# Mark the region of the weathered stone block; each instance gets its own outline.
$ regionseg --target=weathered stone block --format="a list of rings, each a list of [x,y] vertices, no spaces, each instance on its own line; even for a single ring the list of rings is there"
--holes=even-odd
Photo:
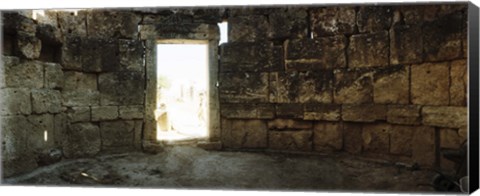
[[[358,104],[369,103],[373,102],[373,72],[369,72],[356,70],[350,71],[341,70],[335,72],[335,79],[334,102],[341,104],[343,103],[348,104]]]
[[[413,104],[428,105],[448,105],[449,99],[449,69],[447,63],[424,63],[426,64],[412,65],[411,68],[411,100]]]
[[[160,23],[156,25],[142,25],[141,30],[140,39],[181,39],[204,40],[220,40],[219,28],[217,24],[210,24],[188,23],[182,23],[170,24]]]
[[[89,37],[104,38],[108,37],[109,38],[115,37],[118,38],[128,38],[130,39],[137,38],[138,31],[137,27],[141,20],[141,16],[129,11],[113,11],[99,10],[95,10],[89,12],[87,16],[87,22],[88,24],[87,29]]]
[[[38,167],[37,163],[32,152],[27,152],[29,153],[24,153],[23,156],[16,157],[8,159],[2,159],[2,177],[5,177],[4,178],[13,176],[21,174],[32,171]]]
[[[439,107],[429,106],[424,106],[422,109],[423,124],[427,125],[443,127],[455,128],[466,127],[468,119],[467,112],[467,107],[443,106]]]
[[[418,127],[414,129],[414,132],[412,142],[412,160],[422,166],[433,166],[435,162],[436,158],[435,141],[435,129],[432,127],[421,126],[423,127]]]
[[[100,93],[100,99],[101,105],[140,105],[144,104],[144,82],[145,84],[144,74],[141,72],[117,72],[113,73],[104,73],[99,75],[98,80],[98,85]]]
[[[393,66],[381,69],[377,69],[374,75],[374,94],[373,98],[375,103],[388,104],[394,103],[399,104],[409,104],[409,67],[401,65],[402,66]]]
[[[20,156],[29,150],[30,150],[27,146],[27,139],[28,141],[27,133],[31,129],[30,125],[27,120],[23,115],[17,115],[13,116],[4,116],[0,117],[2,123],[0,124],[2,132],[1,131],[2,145],[2,159],[9,160],[13,159]]]
[[[254,72],[263,71],[268,71],[274,66],[274,62],[273,58],[274,46],[272,42],[249,42],[232,42],[230,43],[222,44],[220,48],[220,54],[223,58],[220,58],[220,72],[243,71],[250,71]]]
[[[28,116],[27,120],[30,125],[30,129],[27,133],[28,135],[28,139],[27,146],[35,151],[41,151],[53,147],[55,143],[54,132],[54,116],[51,114],[43,114],[41,115],[32,115]]]
[[[373,122],[377,120],[384,120],[386,119],[387,107],[384,105],[372,105],[368,104],[370,105],[342,105],[342,120],[346,121],[359,122]]]
[[[356,26],[356,12],[355,7],[328,7],[315,9],[310,12],[310,19],[314,38],[315,37],[320,37],[333,35],[344,34],[350,34],[354,33]]]
[[[2,69],[0,69],[0,73],[3,77],[0,81],[0,88],[2,88],[6,87],[7,83],[6,80],[7,76],[6,78],[7,69],[10,69],[18,65],[20,61],[18,57],[2,55]],[[17,82],[14,80],[10,81],[13,82]],[[12,71],[15,72],[17,71]],[[2,49],[4,49],[3,47]]]
[[[92,106],[91,109],[91,115],[92,121],[93,121],[114,120],[118,118],[119,115],[117,106]]]
[[[96,90],[97,88],[97,77],[95,74],[91,74],[79,72],[72,71],[68,71],[64,73],[64,86],[63,90],[68,91],[89,90]]]
[[[131,146],[133,146],[134,138],[136,132],[135,128],[139,128],[138,126],[136,127],[134,121],[112,121],[110,122],[100,122],[100,130],[102,134],[102,145],[108,147]]]
[[[274,105],[270,104],[222,104],[221,111],[221,116],[225,118],[234,119],[272,119],[275,115],[275,109]]]
[[[88,107],[69,107],[66,112],[69,122],[73,123],[76,122],[89,122],[91,119],[91,111],[90,107],[86,106]]]
[[[287,69],[300,70],[311,70],[341,68],[346,67],[345,47],[346,47],[346,36],[330,36],[332,37],[327,37],[311,39],[297,39],[291,40],[287,42],[286,60],[286,65]]]
[[[4,86],[9,87],[14,87],[37,88],[42,88],[44,83],[44,72],[43,63],[36,61],[27,61],[20,64],[18,58],[12,57],[2,57],[5,58],[4,71],[4,75],[5,79]]]
[[[315,123],[313,131],[313,141],[314,149],[315,151],[326,152],[337,151],[342,149],[343,145],[343,129],[342,124],[334,122],[328,122],[326,123],[322,122],[320,123]]]
[[[119,69],[119,62],[120,62],[118,41],[113,39],[101,39],[89,38],[87,39],[85,38],[81,40],[82,70],[86,72],[118,71]],[[100,50],[103,52],[98,52]]]
[[[82,63],[83,65],[81,52],[82,50],[82,40],[80,37],[76,36],[66,36],[65,39],[63,46],[62,44],[61,53],[61,66],[62,64],[64,70],[71,70],[82,71]]]
[[[75,36],[86,37],[87,33],[86,25],[86,21],[87,11],[80,11],[76,14],[73,12],[57,12],[57,16],[60,30],[64,36]]]
[[[64,91],[62,94],[62,105],[65,106],[86,106],[99,105],[100,103],[100,94],[98,91],[94,90],[80,90],[78,91]]]
[[[36,36],[45,43],[49,43],[58,45],[59,44],[63,43],[63,36],[60,29],[59,28],[58,29],[56,24],[38,24],[37,27],[37,31]]]
[[[360,33],[367,33],[376,32],[389,29],[392,20],[393,10],[390,6],[361,6],[357,14],[357,18],[356,20],[358,27]]]
[[[257,102],[268,102],[268,73],[219,73],[219,80],[220,84],[219,89],[219,98],[220,102],[229,103]]]
[[[119,118],[124,119],[142,119],[144,116],[144,107],[141,105],[137,105],[133,106],[119,106],[118,110],[119,114]]]
[[[388,124],[365,124],[367,125],[363,125],[362,130],[363,146],[363,150],[367,152],[383,154],[387,154],[389,151],[390,144],[389,139],[389,134],[391,131],[391,126]]]
[[[408,25],[415,25],[420,24],[424,22],[424,15],[427,13],[424,13],[425,9],[426,6],[422,5],[404,5],[406,6],[401,6],[397,7],[396,5],[396,12],[399,12],[395,15],[401,16],[399,15],[403,16],[403,21],[400,21],[400,17],[398,17],[398,20],[394,20],[394,25],[398,23],[403,22]]]
[[[275,105],[276,117],[289,118],[303,119],[304,111],[304,107],[302,104],[290,103],[284,103],[280,104],[277,104]]]
[[[380,31],[380,32],[369,34],[362,34],[354,35],[350,37],[350,43],[347,50],[348,58],[348,66],[351,68],[368,67],[385,66],[389,66],[389,36],[387,31]]]
[[[440,148],[459,149],[463,143],[467,138],[462,136],[459,133],[459,129],[443,128],[442,127],[439,131],[440,135]]]
[[[33,36],[30,36],[22,34],[17,34],[17,38],[15,48],[17,51],[18,55],[28,59],[36,59],[41,56],[40,55],[42,44],[41,40]]]
[[[421,123],[421,117],[420,112],[421,106],[415,105],[389,105],[387,109],[387,122],[395,124],[417,125]]]
[[[143,46],[143,42],[138,40],[130,40],[123,39],[119,40],[119,55],[120,61],[119,59],[121,70],[128,71],[134,71],[143,72],[145,67],[143,61],[144,50]]]
[[[414,133],[415,130],[416,132],[416,127],[412,126],[405,126],[395,125],[391,127],[390,134],[390,153],[392,154],[406,156],[411,156],[412,154],[412,141]]]
[[[292,130],[293,129],[311,129],[313,126],[312,122],[310,121],[297,120],[289,119],[275,119],[267,122],[268,129],[275,129],[279,130],[288,129]]]
[[[17,32],[30,36],[35,36],[36,32],[36,26],[35,22],[30,16],[22,14],[19,10],[14,12],[3,12],[3,21],[2,21],[5,32]]]
[[[61,103],[62,99],[60,91],[56,90],[33,90],[31,93],[32,99],[31,97],[32,103],[32,112],[35,113],[57,113],[61,112],[62,108],[61,107]]]
[[[268,17],[268,31],[267,36],[271,39],[298,38],[303,38],[307,36],[307,27],[308,25],[305,19],[308,14],[306,9],[302,8],[285,8],[285,10],[280,10],[276,12],[270,13]]]
[[[54,115],[54,135],[55,141],[54,141],[56,146],[63,146],[63,145],[66,141],[67,123],[67,115],[64,113],[59,113]]]
[[[458,61],[453,61],[451,64],[450,75],[450,82],[451,80],[450,89],[450,105],[466,106],[466,99],[467,93],[466,89],[468,85],[467,65],[467,61],[465,60],[456,60]]]
[[[60,89],[63,87],[64,81],[64,73],[63,73],[61,65],[60,65],[56,63],[44,63],[45,69],[45,87],[47,88],[56,89]]]
[[[449,60],[454,59],[461,56],[462,48],[461,44],[462,40],[461,39],[463,20],[463,16],[461,12],[455,12],[440,17],[436,20],[429,22],[424,23],[423,31],[424,49],[426,57],[425,61],[438,61]]]
[[[333,121],[339,121],[341,116],[340,113],[341,108],[340,105],[330,104],[307,104],[305,105],[304,114],[304,120],[320,120]]]
[[[0,107],[0,115],[28,114],[32,113],[32,108],[31,104],[30,93],[29,89],[11,88],[7,88],[5,89],[0,89],[0,105],[3,107]]]
[[[421,27],[418,25],[399,25],[393,27],[390,31],[390,63],[393,64],[419,63],[423,60],[423,37],[418,35],[422,34]]]
[[[332,103],[333,81],[333,75],[332,71],[312,72],[306,71],[308,72],[276,72],[270,73],[269,79],[270,81],[270,96],[269,98],[270,102],[279,103],[289,103],[293,102],[308,103]]]
[[[66,141],[63,147],[64,156],[68,158],[72,158],[87,157],[96,155],[101,149],[102,139],[99,128],[97,125],[90,123],[75,123],[68,126],[68,130],[66,136]]]
[[[270,131],[268,134],[268,144],[270,149],[280,150],[297,151],[312,151],[312,136],[313,134],[311,130],[302,130],[300,131]]]
[[[346,152],[354,154],[357,154],[362,152],[363,145],[362,130],[362,124],[354,123],[343,123],[343,148]]]
[[[260,120],[223,120],[222,123],[223,130],[222,133],[222,141],[225,147],[230,148],[265,148],[267,145],[267,127],[265,122]]]
[[[266,17],[262,15],[254,15],[250,16],[242,16],[230,17],[228,21],[229,24],[228,37],[229,42],[253,42],[262,40],[266,40],[268,29],[268,21]]]

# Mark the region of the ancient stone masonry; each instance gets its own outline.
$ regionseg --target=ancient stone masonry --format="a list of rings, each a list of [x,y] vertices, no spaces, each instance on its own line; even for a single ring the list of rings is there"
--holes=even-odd
[[[31,170],[43,164],[41,157],[52,149],[61,149],[65,158],[75,158],[92,156],[105,152],[122,152],[134,150],[147,150],[144,142],[155,137],[153,114],[155,87],[148,86],[156,73],[156,68],[148,67],[155,59],[153,47],[158,39],[181,39],[208,40],[212,64],[210,68],[210,88],[217,89],[212,96],[218,99],[218,103],[211,102],[210,108],[217,108],[218,123],[211,126],[216,130],[211,139],[216,149],[257,150],[330,153],[346,152],[357,155],[444,169],[452,169],[452,163],[438,156],[440,148],[457,148],[466,138],[467,120],[467,3],[424,5],[378,5],[261,7],[191,8],[166,9],[142,8],[115,10],[46,11],[34,20],[28,12],[3,12],[2,66],[0,70],[0,112],[2,136],[2,158],[4,177]],[[228,42],[218,46],[219,34],[217,22],[228,21]]]

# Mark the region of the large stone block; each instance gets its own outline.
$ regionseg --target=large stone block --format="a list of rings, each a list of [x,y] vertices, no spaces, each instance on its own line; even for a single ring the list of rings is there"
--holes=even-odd
[[[233,103],[256,102],[268,102],[268,73],[248,73],[220,73],[219,76],[219,98],[220,102],[227,103]]]
[[[234,119],[270,119],[274,118],[275,114],[275,108],[273,104],[222,104],[221,109],[221,116],[225,118]]]
[[[342,34],[351,34],[355,32],[356,26],[356,12],[355,7],[346,7],[342,6],[340,7],[326,7],[322,8],[314,9],[310,12],[310,19],[312,28],[313,36],[318,37],[328,36]]]
[[[425,53],[426,61],[441,61],[454,59],[461,56],[462,50],[462,46],[463,14],[460,12],[456,12],[439,17],[433,21],[424,23],[423,30],[424,49]]]
[[[391,126],[388,124],[365,124],[367,125],[363,125],[362,129],[363,147],[364,152],[368,152],[380,154],[385,154],[389,153],[390,145],[390,141],[389,134],[391,131]]]
[[[341,116],[340,111],[341,113],[341,109],[340,105],[332,104],[307,104],[305,105],[304,114],[304,120],[321,120],[332,121],[336,121],[340,120]]]
[[[91,110],[89,106],[85,107],[69,107],[66,112],[68,120],[72,123],[79,122],[89,122],[91,119]]]
[[[45,69],[45,86],[46,88],[57,89],[62,89],[62,88],[64,84],[64,73],[63,73],[61,65],[56,63],[44,63]]]
[[[62,105],[65,106],[88,106],[99,105],[100,103],[100,94],[98,91],[94,90],[80,90],[78,91],[64,91],[62,94]]]
[[[389,105],[387,109],[387,122],[394,124],[396,124],[417,125],[421,123],[421,117],[420,112],[421,106],[417,105]]]
[[[380,32],[369,34],[362,34],[354,35],[350,37],[350,43],[347,50],[348,58],[348,67],[351,68],[368,67],[385,66],[389,66],[389,38],[388,31],[380,31]]]
[[[93,121],[116,120],[119,116],[118,107],[116,106],[92,106],[91,109],[91,120]]]
[[[334,102],[340,104],[354,104],[373,103],[373,72],[366,71],[352,70],[341,70],[335,72],[335,79]]]
[[[119,62],[120,62],[118,41],[110,38],[106,39],[90,38],[84,38],[81,42],[81,50],[82,70],[85,72],[96,72],[115,71],[119,70]]]
[[[71,70],[82,71],[82,64],[83,66],[81,51],[82,53],[82,38],[77,36],[65,36],[65,40],[63,46],[62,44],[61,52],[61,56],[60,60],[61,64],[62,65],[64,70]]]
[[[20,156],[29,150],[27,147],[27,140],[28,142],[27,132],[29,132],[31,128],[26,118],[22,115],[16,115],[14,116],[4,116],[0,117],[1,126],[2,150],[2,159],[10,160]]]
[[[345,36],[339,35],[341,36],[334,36],[311,39],[297,39],[291,40],[287,42],[286,57],[286,65],[287,69],[298,70],[309,70],[328,69],[341,68],[346,67],[346,60],[345,53],[346,41],[347,41]]]
[[[393,66],[381,69],[377,69],[374,75],[374,97],[374,103],[389,104],[409,104],[409,67],[400,65],[402,66]]]
[[[307,29],[308,25],[305,19],[308,15],[307,10],[303,8],[284,8],[286,9],[279,10],[268,15],[268,32],[267,34],[268,38],[273,39],[298,38],[302,38],[307,37]]]
[[[54,45],[58,45],[62,43],[64,39],[60,29],[56,27],[58,26],[57,25],[45,24],[38,24],[37,27],[37,31],[36,36],[45,43],[54,44]]]
[[[346,152],[354,154],[357,154],[362,152],[363,145],[362,130],[362,124],[356,123],[343,123],[343,148]]]
[[[313,126],[312,122],[310,121],[297,120],[289,119],[275,119],[267,122],[268,129],[272,130],[282,130],[287,129],[291,130],[298,129],[311,129]]]
[[[411,68],[411,100],[413,104],[428,105],[448,105],[449,99],[449,69],[447,63],[424,63],[426,64],[412,65]]]
[[[18,58],[14,57],[2,57],[6,59],[4,59],[4,78],[5,76],[4,86],[9,87],[42,88],[44,85],[44,70],[43,63],[36,61],[26,61],[22,63],[19,62]]]
[[[463,143],[464,142],[465,142],[467,138],[461,134],[458,132],[460,132],[459,129],[443,128],[442,127],[439,131],[440,135],[440,145],[439,143],[440,148],[459,149],[460,149]]]
[[[342,105],[342,120],[346,121],[357,122],[373,122],[377,120],[384,120],[386,119],[387,107],[384,105],[373,105],[370,104],[366,105]]]
[[[88,11],[79,11],[75,14],[74,12],[70,12],[60,11],[62,12],[57,12],[57,15],[59,27],[61,31],[64,36],[75,36],[86,37],[87,35],[87,29],[86,27],[87,23],[86,19]]]
[[[119,106],[118,110],[119,114],[119,118],[124,119],[143,119],[145,111],[144,108],[144,106],[140,105],[134,105],[132,106]]]
[[[467,88],[468,84],[467,65],[467,61],[465,60],[456,60],[458,61],[453,61],[451,64],[450,75],[450,105],[466,106],[467,98]]]
[[[270,73],[269,79],[270,81],[270,94],[269,101],[275,103],[289,103],[293,102],[306,103],[332,103],[333,81],[333,75],[332,71],[312,72],[308,71],[306,72],[276,72]]]
[[[109,122],[100,122],[100,130],[102,134],[102,145],[106,147],[133,147],[136,129],[140,128],[135,125],[135,121],[111,121]]]
[[[36,59],[40,57],[40,53],[42,48],[42,44],[41,40],[36,37],[22,34],[17,34],[15,46],[14,48],[18,51],[15,52],[22,57],[29,59]]]
[[[272,69],[275,65],[274,57],[274,46],[272,42],[232,42],[230,43],[222,44],[220,48],[220,56],[223,56],[220,59],[220,72],[243,71],[250,71],[254,72],[263,71],[268,71]]]
[[[67,114],[65,113],[59,113],[54,115],[54,137],[55,141],[54,141],[56,146],[64,146],[62,145],[66,142],[67,122]]]
[[[393,125],[391,128],[390,133],[390,153],[392,154],[406,156],[412,156],[412,141],[415,130],[416,132],[416,127],[412,126]]]
[[[360,33],[368,33],[381,31],[389,29],[392,19],[393,13],[393,9],[389,6],[372,6],[363,6],[359,8],[356,21]]]
[[[98,80],[98,86],[100,93],[100,99],[101,105],[140,105],[144,104],[144,82],[145,84],[144,74],[141,72],[116,72],[112,73],[104,73],[99,75]]]
[[[27,146],[35,151],[41,151],[53,147],[55,143],[54,132],[54,115],[50,114],[43,114],[41,115],[32,115],[28,116],[27,120],[29,124],[30,129],[27,133],[28,135],[28,139]]]
[[[418,25],[399,25],[393,26],[390,30],[390,63],[395,65],[400,64],[414,63],[418,63],[422,62],[423,58],[423,37],[418,35],[422,35],[421,27]]]
[[[29,89],[19,88],[7,88],[3,89],[0,89],[0,105],[3,107],[0,107],[0,115],[8,115],[23,114],[27,114],[25,115],[31,114],[32,110],[30,94],[30,90]]]
[[[435,134],[435,129],[432,127],[421,126],[423,127],[418,127],[414,129],[414,132],[412,142],[412,160],[422,166],[430,166],[430,167],[434,165],[436,160]]]
[[[318,123],[315,123],[313,131],[313,143],[315,151],[324,152],[338,151],[342,149],[343,145],[343,128],[341,123],[333,122],[322,122]]]
[[[270,131],[268,134],[268,148],[276,150],[299,151],[312,151],[312,140],[313,132],[310,130],[301,130],[299,131]]]
[[[133,71],[144,72],[145,67],[143,62],[144,58],[144,49],[143,42],[138,40],[130,40],[123,39],[119,40],[119,51],[120,61],[119,59],[120,66],[122,71]]]
[[[32,112],[35,113],[58,113],[62,111],[61,105],[62,97],[60,91],[56,90],[33,90],[31,93],[32,108]]]
[[[220,40],[219,28],[217,24],[211,24],[189,23],[177,23],[173,24],[163,23],[159,23],[155,25],[142,25],[140,32],[140,39],[181,39],[204,40]]]
[[[287,118],[303,119],[304,111],[304,107],[302,104],[290,103],[282,103],[280,104],[276,104],[275,107],[275,111],[276,117]]]
[[[251,16],[240,16],[230,17],[228,20],[229,29],[228,30],[228,38],[229,42],[253,42],[267,39],[268,26],[268,22],[267,18],[263,15],[253,15]]]
[[[68,71],[64,73],[64,86],[63,90],[68,91],[91,90],[96,90],[97,88],[97,76],[94,74],[85,73],[72,71]]]
[[[118,11],[96,10],[88,12],[87,19],[88,24],[87,29],[89,37],[104,38],[127,38],[132,39],[137,38],[138,32],[138,25],[142,18],[141,16],[129,11]]]
[[[75,123],[68,126],[68,130],[66,136],[66,141],[63,147],[64,156],[68,158],[90,157],[96,155],[101,149],[102,139],[99,127],[97,125],[90,123]]]
[[[2,88],[6,87],[7,83],[6,80],[7,77],[6,76],[7,71],[5,71],[9,68],[17,66],[20,62],[20,61],[18,57],[10,56],[5,56],[5,49],[3,46],[3,52],[4,52],[2,56],[2,67],[0,70],[0,75],[2,75],[3,76],[1,80],[0,81],[0,88]],[[15,82],[14,80],[11,81]],[[13,72],[15,72],[14,70]]]
[[[267,134],[268,130],[265,122],[260,120],[223,120],[222,123],[223,130],[222,133],[222,140],[224,147],[231,148],[265,148],[267,145]]]
[[[446,106],[437,107],[433,106],[424,106],[422,109],[422,123],[426,125],[436,126],[443,127],[457,128],[466,127],[468,120],[467,109],[466,107]]]

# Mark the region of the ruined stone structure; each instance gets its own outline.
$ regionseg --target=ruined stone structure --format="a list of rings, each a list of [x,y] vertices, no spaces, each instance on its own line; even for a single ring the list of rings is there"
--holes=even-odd
[[[413,5],[309,6],[240,8],[151,9],[56,11],[47,11],[33,20],[28,14],[3,12],[3,28],[0,109],[1,120],[3,176],[10,176],[31,170],[46,163],[40,158],[51,149],[61,149],[65,158],[79,158],[105,153],[161,149],[161,145],[156,141],[153,114],[156,75],[154,48],[157,39],[205,40],[210,44],[210,140],[199,144],[207,148],[249,150],[269,150],[326,153],[349,153],[353,155],[452,170],[452,163],[442,158],[439,152],[440,148],[458,148],[467,136],[467,3],[442,5]],[[220,34],[216,23],[228,21],[228,42],[218,46]]]

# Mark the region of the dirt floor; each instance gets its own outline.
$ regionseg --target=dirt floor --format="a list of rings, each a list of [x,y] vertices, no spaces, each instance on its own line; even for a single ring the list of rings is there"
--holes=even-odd
[[[367,161],[353,158],[349,156],[319,156],[270,153],[228,152],[206,151],[198,148],[182,146],[168,148],[160,154],[129,153],[114,155],[106,155],[88,159],[65,160],[55,164],[40,168],[30,173],[10,178],[4,179],[3,183],[8,184],[62,186],[84,186],[162,188],[189,189],[258,190],[316,191],[348,191],[387,192],[433,192],[432,188],[422,184],[429,184],[435,172]]]

